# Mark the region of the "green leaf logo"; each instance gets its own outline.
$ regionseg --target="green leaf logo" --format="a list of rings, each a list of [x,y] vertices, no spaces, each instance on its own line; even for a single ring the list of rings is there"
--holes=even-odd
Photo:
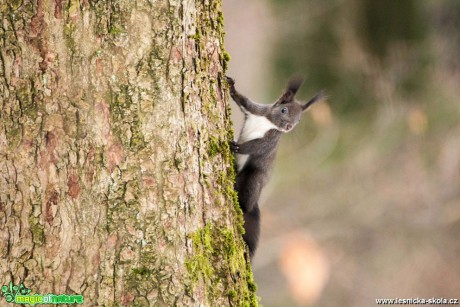
[[[1,292],[2,296],[4,296],[7,302],[13,302],[18,294],[21,295],[25,295],[29,294],[31,290],[25,287],[22,283],[18,286],[14,285],[11,281],[8,285],[3,285],[1,288]]]

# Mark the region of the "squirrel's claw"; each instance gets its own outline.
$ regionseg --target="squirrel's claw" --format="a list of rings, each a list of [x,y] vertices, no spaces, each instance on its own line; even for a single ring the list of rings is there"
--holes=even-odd
[[[227,83],[231,86],[234,86],[235,82],[233,78],[226,76]]]
[[[230,144],[230,150],[236,153],[239,151],[240,146],[234,141],[230,141],[229,146]]]

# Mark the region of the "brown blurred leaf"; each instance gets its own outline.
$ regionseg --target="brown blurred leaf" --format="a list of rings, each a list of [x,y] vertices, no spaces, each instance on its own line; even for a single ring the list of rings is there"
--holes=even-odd
[[[424,134],[426,131],[428,126],[428,122],[426,114],[424,111],[418,108],[413,108],[415,109],[410,110],[408,115],[407,116],[407,123],[411,132],[414,134],[419,135]]]
[[[329,275],[329,264],[328,260],[316,242],[312,239],[297,235],[291,235],[287,242],[282,250],[279,264],[282,272],[288,281],[290,290],[295,300],[300,304],[312,304],[318,299],[323,289],[327,282]]]
[[[309,111],[315,123],[321,126],[326,126],[330,125],[333,121],[331,110],[328,104],[324,102],[321,102],[312,107]]]

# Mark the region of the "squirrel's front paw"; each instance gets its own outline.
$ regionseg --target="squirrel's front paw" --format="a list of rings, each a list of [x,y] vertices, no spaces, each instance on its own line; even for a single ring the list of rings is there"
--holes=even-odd
[[[234,79],[230,77],[226,76],[227,83],[228,83],[230,87],[233,87],[235,83]]]
[[[240,146],[234,141],[230,141],[229,146],[230,144],[230,150],[236,153],[238,153],[240,148]]]

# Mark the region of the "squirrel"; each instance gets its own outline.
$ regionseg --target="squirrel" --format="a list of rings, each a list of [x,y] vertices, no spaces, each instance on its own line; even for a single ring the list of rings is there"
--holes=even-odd
[[[299,123],[302,112],[306,111],[310,106],[324,98],[323,90],[319,92],[307,102],[302,104],[295,100],[295,95],[303,82],[303,78],[296,76],[290,78],[286,89],[282,96],[274,103],[269,105],[256,103],[239,93],[235,88],[235,82],[232,78],[227,77],[231,97],[241,109],[245,116],[243,127],[237,142],[231,140],[230,148],[235,154],[237,170],[236,176],[235,189],[237,191],[239,204],[243,212],[245,232],[243,238],[249,249],[249,257],[253,259],[260,235],[260,212],[258,202],[263,188],[268,181],[276,154],[279,140],[282,134],[291,131]]]

